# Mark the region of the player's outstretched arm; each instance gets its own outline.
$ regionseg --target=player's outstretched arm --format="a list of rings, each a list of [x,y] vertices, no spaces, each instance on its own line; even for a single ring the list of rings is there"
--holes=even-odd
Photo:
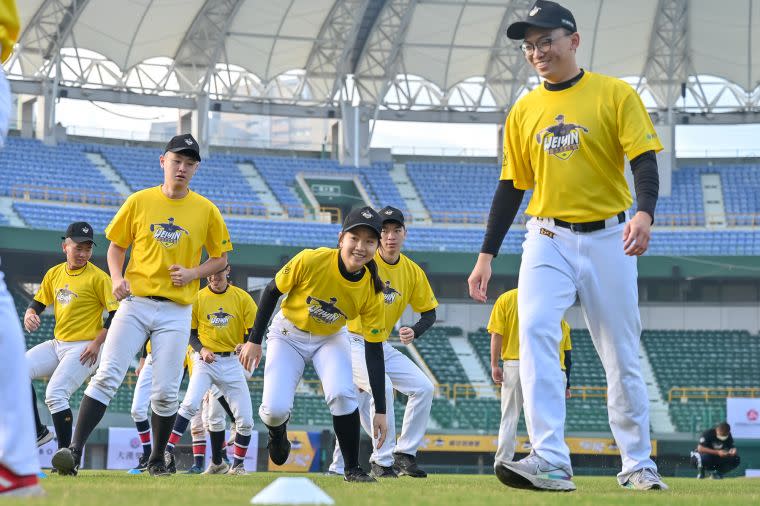
[[[117,245],[112,241],[107,252],[107,261],[112,283],[112,292],[115,298],[120,301],[126,298],[131,293],[128,281],[123,278],[123,268],[126,258],[127,249]]]

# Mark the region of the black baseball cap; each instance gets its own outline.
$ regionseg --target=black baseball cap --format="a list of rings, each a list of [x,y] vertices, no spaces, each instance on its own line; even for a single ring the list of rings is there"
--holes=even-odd
[[[576,23],[573,15],[571,11],[555,2],[544,0],[537,0],[533,6],[529,11],[527,16],[524,21],[520,21],[513,23],[508,27],[507,32],[508,39],[521,40],[525,38],[526,30],[531,27],[546,28],[564,28],[573,32],[577,31]]]
[[[74,222],[69,225],[62,239],[71,238],[75,243],[91,242],[95,245],[93,238],[93,228],[86,222]]]
[[[379,212],[383,224],[393,221],[398,223],[403,226],[405,226],[405,219],[402,211],[394,207],[390,206],[387,206],[382,209]]]
[[[377,234],[378,238],[381,236],[382,226],[382,220],[379,214],[373,209],[367,206],[354,209],[347,214],[344,220],[343,225],[342,232],[346,232],[355,228],[362,226],[368,227]]]
[[[193,157],[199,162],[201,161],[200,150],[198,143],[191,134],[181,134],[173,137],[166,146],[164,152],[171,152]]]

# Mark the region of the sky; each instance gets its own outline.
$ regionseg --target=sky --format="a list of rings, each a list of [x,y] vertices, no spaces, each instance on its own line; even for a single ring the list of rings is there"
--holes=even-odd
[[[395,153],[458,156],[495,156],[497,143],[497,125],[447,124],[379,121],[373,130],[372,147],[391,148]],[[69,133],[82,135],[101,136],[140,140],[146,139],[152,121],[176,121],[179,112],[175,109],[138,107],[118,104],[94,103],[78,100],[61,100],[56,108],[57,120],[69,128]],[[676,152],[678,157],[717,157],[760,156],[760,125],[721,125],[717,126],[687,125],[677,127],[676,138]]]

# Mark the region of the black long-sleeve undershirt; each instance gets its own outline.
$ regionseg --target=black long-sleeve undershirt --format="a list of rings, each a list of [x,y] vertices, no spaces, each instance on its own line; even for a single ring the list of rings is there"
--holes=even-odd
[[[435,323],[436,319],[436,312],[435,308],[420,314],[420,318],[411,328],[414,333],[414,338],[416,339],[420,337]]]
[[[375,406],[375,412],[379,414],[386,414],[385,384],[385,377],[384,354],[382,343],[369,342],[365,341],[365,357],[368,373],[369,381]],[[393,421],[388,421],[388,423],[393,423]]]
[[[637,211],[643,211],[649,213],[654,223],[654,215],[659,192],[659,176],[655,151],[647,151],[630,161],[637,201]]]
[[[198,334],[198,329],[191,329],[190,334],[189,340],[189,344],[193,349],[194,351],[199,353],[203,347]]]
[[[516,189],[512,180],[500,180],[493,198],[490,210],[483,242],[480,252],[491,254],[495,257],[498,253],[504,239],[518,211],[524,195],[524,190]]]
[[[566,384],[566,388],[570,388],[570,379],[571,369],[572,365],[571,350],[565,350],[564,360],[565,372],[567,382]]]
[[[33,299],[28,306],[28,309],[30,309],[34,310],[37,315],[41,314],[45,309],[46,305],[38,301]]]
[[[252,329],[248,336],[247,341],[260,345],[262,343],[265,331],[273,314],[279,299],[283,294],[277,287],[275,280],[273,278],[263,290],[259,301],[257,313]]]

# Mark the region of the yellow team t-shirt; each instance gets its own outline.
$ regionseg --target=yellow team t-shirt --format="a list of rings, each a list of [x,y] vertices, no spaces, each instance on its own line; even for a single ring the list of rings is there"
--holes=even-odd
[[[618,79],[586,71],[579,82],[564,91],[549,91],[540,85],[515,103],[506,120],[504,136],[504,154],[500,180],[513,180],[515,188],[534,191],[526,211],[527,215],[554,218],[576,223],[606,219],[630,207],[632,198],[624,176],[624,154],[630,160],[647,151],[659,151],[663,149],[649,116],[639,96],[631,86]]]
[[[502,338],[501,360],[519,360],[519,324],[517,306],[517,288],[506,292],[498,298],[492,310],[487,329],[489,333],[501,334]],[[561,322],[562,336],[560,344],[560,363],[562,370],[565,370],[565,352],[573,349],[570,336],[571,328],[564,318]]]
[[[362,328],[360,333],[368,342],[382,342],[388,338],[388,330],[385,326],[385,308],[383,292],[375,293],[370,274],[366,268],[360,281],[350,281],[344,278],[339,269],[338,260],[339,250],[330,248],[304,249],[287,263],[276,275],[275,282],[279,291],[287,295],[282,304],[283,315],[301,330],[319,335],[329,335],[338,332],[348,321],[362,316]]]
[[[103,311],[112,311],[117,309],[118,303],[113,296],[111,279],[106,273],[90,262],[80,269],[71,272],[65,262],[52,267],[45,275],[34,299],[45,306],[54,305],[55,326],[54,335],[57,340],[71,342],[95,339],[103,327]]]
[[[207,286],[199,291],[193,304],[191,325],[191,329],[198,329],[198,336],[203,346],[213,352],[223,352],[234,351],[236,345],[244,342],[248,331],[252,328],[257,311],[257,307],[249,293],[233,285],[228,285],[227,289],[221,294],[215,293]]]
[[[179,304],[187,305],[192,303],[199,288],[199,280],[195,280],[182,287],[173,286],[168,268],[174,263],[192,269],[200,264],[202,248],[212,257],[219,257],[225,252],[232,250],[229,232],[218,208],[206,198],[192,191],[180,199],[170,199],[164,195],[160,186],[138,191],[127,198],[106,229],[106,238],[123,248],[133,247],[125,275],[134,296],[159,296],[166,297]]]
[[[14,0],[0,0],[0,62],[5,62],[9,57],[13,49],[15,43],[19,35],[20,27],[20,23]]]
[[[377,251],[375,258],[378,268],[378,273],[384,284],[383,294],[385,305],[385,328],[390,332],[399,320],[408,304],[414,311],[420,313],[431,310],[437,307],[438,303],[427,278],[423,270],[414,262],[402,253],[397,263],[389,264],[383,260],[382,256]],[[362,325],[361,318],[357,317],[348,322],[348,330],[353,333],[361,334]]]

